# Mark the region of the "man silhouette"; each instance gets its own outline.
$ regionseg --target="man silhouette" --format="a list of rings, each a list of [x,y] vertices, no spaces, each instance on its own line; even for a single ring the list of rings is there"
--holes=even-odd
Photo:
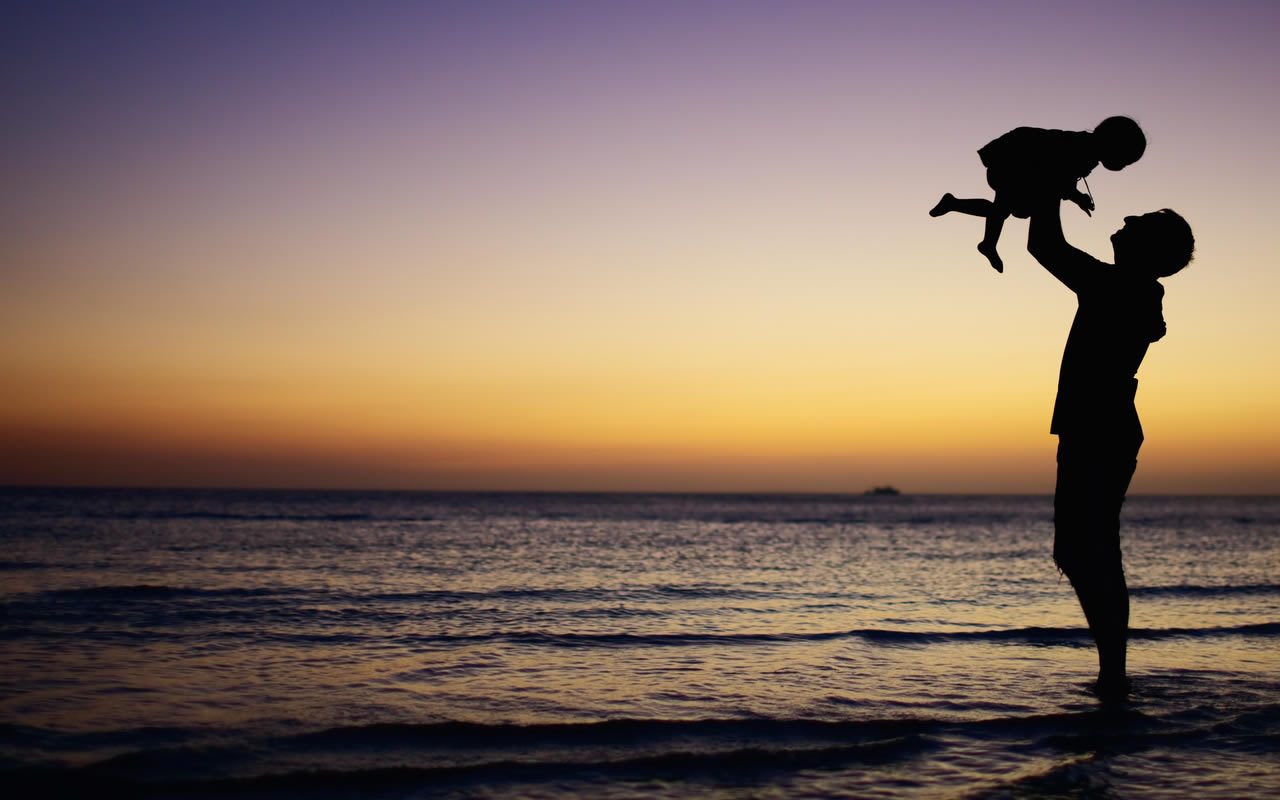
[[[1126,655],[1129,603],[1121,559],[1118,519],[1143,437],[1134,401],[1137,385],[1136,372],[1150,345],[1166,333],[1161,306],[1164,289],[1157,279],[1176,273],[1190,262],[1195,245],[1191,229],[1183,218],[1168,209],[1125,219],[1123,227],[1111,236],[1115,265],[1103,263],[1064,241],[1058,200],[1038,207],[1031,215],[1028,248],[1034,258],[1078,296],[1078,306],[1063,355],[1050,433],[1059,435],[1057,480],[1054,504],[1054,559],[1075,590],[1099,654],[1099,676],[1094,690],[1104,698],[1127,694]]]

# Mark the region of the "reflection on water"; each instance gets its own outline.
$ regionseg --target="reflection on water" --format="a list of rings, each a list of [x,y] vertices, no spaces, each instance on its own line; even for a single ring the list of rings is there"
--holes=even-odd
[[[0,750],[13,769],[53,763],[57,781],[92,763],[123,780],[164,781],[293,774],[300,769],[336,770],[361,786],[369,771],[389,766],[410,770],[387,796],[411,795],[422,785],[452,785],[461,793],[599,795],[669,780],[655,795],[714,794],[723,774],[777,794],[956,792],[1068,793],[1093,784],[1151,797],[1180,780],[1221,798],[1260,786],[1275,785],[1280,768],[1260,750],[1277,735],[1279,666],[1273,654],[1280,629],[1280,501],[1268,498],[1132,498],[1125,508],[1126,565],[1133,592],[1133,702],[1101,725],[1090,720],[1104,711],[1084,690],[1097,664],[1070,588],[1049,559],[1051,501],[1046,497],[724,497],[182,492],[23,492],[7,491],[0,587],[5,603],[0,714],[12,727]],[[539,765],[532,771],[501,771],[514,762]],[[483,770],[486,791],[466,769]]]

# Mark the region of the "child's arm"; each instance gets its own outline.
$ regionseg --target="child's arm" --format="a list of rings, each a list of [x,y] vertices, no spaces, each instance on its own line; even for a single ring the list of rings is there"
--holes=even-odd
[[[1070,194],[1066,197],[1077,205],[1090,217],[1095,207],[1093,199],[1086,193],[1073,189]]]
[[[1031,214],[1028,241],[1028,252],[1045,268],[1069,288],[1077,293],[1099,273],[1103,263],[1066,242],[1061,226],[1060,202],[1054,201],[1041,207]]]

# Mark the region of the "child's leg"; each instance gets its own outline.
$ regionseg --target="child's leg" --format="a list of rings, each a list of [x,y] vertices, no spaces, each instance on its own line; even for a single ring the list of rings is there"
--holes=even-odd
[[[1009,215],[1008,211],[992,203],[988,203],[990,210],[986,217],[986,222],[984,238],[976,247],[986,257],[997,272],[1003,272],[1003,263],[997,252],[996,246],[999,240],[1004,222]]]
[[[936,217],[954,211],[975,216],[988,217],[994,208],[993,202],[985,199],[961,199],[954,197],[951,193],[946,193],[935,207],[929,211],[930,215]]]

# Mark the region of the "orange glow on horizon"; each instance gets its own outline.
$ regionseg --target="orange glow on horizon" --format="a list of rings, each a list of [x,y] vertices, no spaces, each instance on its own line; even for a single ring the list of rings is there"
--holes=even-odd
[[[237,23],[244,60],[206,46],[174,60],[176,41],[132,27],[111,38],[84,24],[83,51],[56,47],[58,18],[14,47],[14,95],[0,249],[0,483],[850,491],[890,482],[912,491],[1050,492],[1055,464],[1048,422],[1074,298],[1026,254],[1026,221],[1010,219],[999,246],[1008,268],[997,276],[976,251],[977,219],[926,215],[943,191],[988,196],[976,148],[1018,124],[1082,130],[1108,114],[1131,114],[1148,132],[1148,153],[1128,169],[1089,176],[1099,206],[1092,217],[1064,208],[1067,239],[1103,259],[1125,215],[1169,206],[1184,214],[1197,234],[1197,261],[1165,283],[1168,336],[1150,348],[1137,400],[1147,433],[1136,491],[1280,493],[1280,326],[1275,325],[1280,168],[1271,134],[1280,124],[1276,103],[1277,12],[1264,4],[1179,9],[1154,33],[1144,12],[1117,7],[1106,26],[1066,8],[1005,8],[1009,27],[977,25],[963,5],[936,7],[929,27],[904,5],[735,6],[731,12],[647,10],[645,27],[628,32],[549,8],[547,40],[536,46],[480,10],[455,32],[428,3],[393,30],[377,15],[343,61],[315,43],[347,41],[340,27],[284,42]],[[1007,33],[1028,27],[1057,33],[1032,49]],[[740,38],[698,36],[731,21]],[[1080,63],[1077,42],[1088,40],[1098,57]]]

